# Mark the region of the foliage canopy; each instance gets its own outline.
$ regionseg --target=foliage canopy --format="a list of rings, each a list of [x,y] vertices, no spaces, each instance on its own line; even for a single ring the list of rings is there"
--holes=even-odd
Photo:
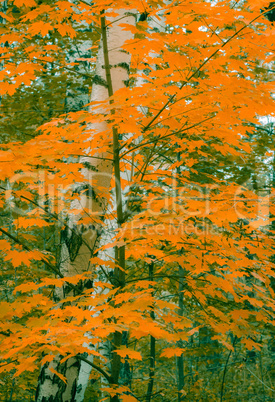
[[[232,1],[164,1],[160,0],[128,1],[57,1],[13,0],[2,2],[0,35],[1,85],[0,124],[1,128],[0,177],[2,294],[0,307],[1,375],[26,378],[61,355],[61,365],[74,356],[82,360],[93,354],[93,379],[102,378],[103,396],[110,395],[111,400],[150,400],[150,392],[145,396],[139,381],[133,381],[133,371],[141,375],[146,369],[146,356],[149,352],[160,367],[175,356],[192,360],[192,343],[205,337],[218,353],[232,353],[238,347],[242,350],[257,351],[266,346],[274,330],[274,247],[272,219],[275,214],[271,199],[274,143],[271,138],[272,127],[259,127],[259,116],[274,116],[273,84],[274,32],[268,3],[262,0]],[[121,28],[133,36],[123,44],[123,52],[131,56],[131,64],[112,65],[113,48],[108,48],[112,27],[118,21]],[[200,400],[198,382],[192,377],[193,383],[179,389],[179,399]],[[118,67],[129,74],[124,87],[113,91],[111,70]],[[89,264],[80,264],[79,251],[94,235],[97,240],[90,249]],[[177,385],[171,380],[161,392],[168,402],[177,396]],[[96,57],[102,47],[104,52],[105,81],[96,72]],[[89,99],[89,94],[98,85],[108,90],[108,99]],[[63,247],[67,247],[74,272],[64,273]],[[107,175],[104,164],[113,164],[114,170],[108,187],[102,177]],[[51,368],[60,386],[67,381],[63,372]],[[125,23],[125,18],[135,16],[135,24]],[[154,341],[159,345],[156,356],[152,355]],[[148,384],[152,383],[153,375],[148,374]],[[104,124],[105,130],[97,129],[98,124]],[[109,345],[108,353],[100,345]]]

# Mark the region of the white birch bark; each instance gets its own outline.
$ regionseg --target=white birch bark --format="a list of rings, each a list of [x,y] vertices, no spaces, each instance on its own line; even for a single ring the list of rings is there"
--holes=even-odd
[[[91,371],[91,366],[84,362],[83,366],[80,371],[81,374],[78,379],[78,384],[77,391],[76,402],[82,402],[84,397],[85,390],[88,378]],[[115,221],[108,221],[107,223],[110,229],[108,233],[103,236],[105,237],[101,239],[101,246],[110,242],[115,233],[115,231],[118,227]],[[122,192],[122,201],[123,205],[126,204],[126,195],[129,189],[132,177],[132,171],[126,170],[120,173],[123,180],[128,181],[129,185],[125,187],[124,192]],[[150,25],[150,29],[153,30],[158,29],[160,32],[165,30],[164,22],[163,18],[159,21],[155,20],[151,21]],[[143,78],[138,79],[135,86],[141,86],[144,80]],[[105,345],[106,353],[110,355],[110,345]],[[106,387],[108,385],[106,379],[102,378],[103,383]],[[89,356],[89,361],[93,362],[93,355]],[[127,139],[132,135],[129,133],[124,139],[125,140]],[[114,201],[113,210],[116,211],[115,199]],[[154,57],[155,55],[152,51],[149,57]],[[104,255],[99,258],[104,260]],[[114,255],[110,258],[114,260]],[[99,347],[103,345],[97,345]]]
[[[36,402],[79,402],[83,400],[86,386],[85,382],[88,380],[88,373],[84,366],[80,369],[80,362],[75,358],[68,359],[66,363],[62,365],[59,364],[59,358],[58,356],[51,366],[67,377],[67,384],[65,384],[56,376],[54,376],[47,365],[43,367],[40,374],[36,397]],[[111,67],[111,75],[114,92],[123,87],[128,79],[128,69],[131,55],[120,49],[126,41],[133,38],[132,33],[121,28],[120,23],[135,24],[135,16],[128,14],[126,10],[106,10],[109,11],[114,11],[119,14],[117,17],[107,17],[108,30],[107,31],[109,56]],[[99,235],[96,229],[96,225],[91,222],[91,226],[85,230],[81,237],[73,238],[73,236],[77,236],[74,231],[67,229],[64,234],[61,252],[60,271],[64,277],[71,276],[82,273],[90,269],[90,260],[99,239]],[[89,162],[91,165],[91,169],[85,169],[84,175],[91,187],[97,183],[108,191],[112,177],[113,165],[111,160],[93,159],[92,164],[90,158],[82,158],[82,162]],[[96,79],[93,86],[91,102],[103,101],[109,98],[106,80],[102,42],[99,47],[96,69]],[[96,196],[96,185],[93,191],[93,198],[83,194],[79,202],[74,202],[72,208],[80,209],[83,207],[87,208],[103,218],[107,203],[106,199]],[[97,132],[103,132],[107,130],[107,124],[105,122],[96,124],[91,128]],[[78,217],[71,215],[69,224],[71,228],[75,227]],[[76,397],[77,386],[80,391]],[[81,372],[82,379],[77,380]],[[101,158],[105,156],[98,154]],[[79,385],[82,385],[81,390]]]
[[[77,67],[78,75],[74,73],[74,78],[73,82],[74,84],[78,83],[78,88],[74,90],[66,90],[65,104],[64,111],[67,112],[75,111],[79,110],[89,103],[90,97],[88,91],[87,76],[91,74],[91,68],[87,62],[82,59]],[[73,40],[71,45],[70,50],[67,54],[67,58],[70,63],[77,63],[79,58],[84,59],[91,56],[89,54],[89,48],[91,48],[91,40],[87,39],[86,40],[82,40],[78,43],[77,41]],[[85,31],[91,33],[92,29],[90,25],[85,20],[80,22],[74,22],[74,28],[81,32]],[[74,12],[79,13],[78,7],[74,7]],[[78,2],[75,0],[69,0],[69,2],[73,4]],[[93,2],[90,0],[86,0],[87,5]],[[86,88],[85,85],[85,77],[86,79]]]

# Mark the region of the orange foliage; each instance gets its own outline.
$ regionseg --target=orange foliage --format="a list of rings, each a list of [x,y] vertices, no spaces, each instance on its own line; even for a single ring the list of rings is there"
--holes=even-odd
[[[257,338],[263,325],[274,322],[274,292],[270,282],[275,277],[272,259],[274,242],[269,230],[268,201],[252,188],[233,179],[237,175],[232,166],[244,166],[254,152],[255,146],[248,133],[253,131],[259,116],[274,115],[273,84],[254,69],[260,63],[265,66],[269,63],[274,43],[271,27],[260,10],[267,2],[250,0],[243,6],[224,0],[211,4],[204,0],[165,3],[161,1],[126,1],[112,2],[113,9],[124,7],[138,13],[148,10],[150,18],[133,28],[136,37],[124,46],[131,55],[130,84],[113,95],[107,102],[90,105],[92,113],[84,110],[63,115],[34,129],[34,137],[26,142],[3,145],[0,155],[0,181],[12,183],[8,190],[1,193],[3,210],[8,203],[19,210],[12,217],[11,225],[4,226],[0,241],[3,260],[9,270],[20,267],[20,281],[10,300],[0,302],[2,360],[11,363],[0,366],[0,370],[17,370],[17,374],[34,369],[43,354],[72,355],[92,351],[82,346],[87,341],[92,344],[109,339],[116,332],[128,331],[132,338],[138,340],[149,335],[170,344],[161,354],[165,357],[181,356],[185,349],[172,346],[179,341],[187,341],[197,330],[198,323],[210,326],[220,342],[231,349],[224,336],[230,332],[241,338],[248,349],[258,348]],[[71,201],[82,196],[73,191],[73,184],[86,181],[80,156],[92,159],[109,152],[113,126],[118,130],[120,141],[120,170],[125,173],[120,184],[125,196],[124,223],[101,249],[107,251],[115,246],[126,248],[126,284],[124,288],[112,281],[112,273],[116,266],[115,261],[93,257],[91,271],[71,278],[55,278],[56,271],[50,272],[49,260],[58,272],[58,266],[41,244],[39,231],[44,228],[46,232],[54,225],[60,229],[66,229],[67,219],[61,212],[70,210]],[[6,13],[6,26],[1,28],[0,42],[8,47],[1,47],[1,96],[13,96],[20,87],[32,85],[39,71],[47,71],[47,63],[58,62],[61,70],[66,67],[65,58],[58,59],[58,45],[46,43],[53,30],[62,37],[77,38],[78,32],[77,23],[85,21],[100,30],[99,14],[110,2],[98,0],[91,5],[80,1],[73,5],[65,0],[38,5],[34,0],[14,0],[13,4],[21,9],[19,16],[14,16],[11,7]],[[93,216],[93,211],[84,208],[74,213],[84,215],[78,220],[83,226],[103,223],[101,217]],[[70,285],[75,294],[55,302],[52,297],[52,289]],[[126,348],[114,351],[123,358],[142,360],[141,352]],[[166,33],[149,28],[159,19],[160,10],[165,15]],[[183,284],[184,312],[178,316],[178,281]],[[109,125],[107,132],[93,133],[92,123],[107,121]],[[116,213],[109,195],[108,219],[116,221]],[[93,289],[80,288],[88,277],[93,281]],[[154,279],[148,277],[147,266],[154,264]],[[97,182],[99,194],[107,192]],[[99,354],[100,363],[104,368],[104,357]],[[179,265],[184,271],[182,278],[178,273]],[[170,298],[169,302],[161,299],[162,294]],[[135,400],[124,394],[124,400]],[[62,374],[52,371],[64,381]]]

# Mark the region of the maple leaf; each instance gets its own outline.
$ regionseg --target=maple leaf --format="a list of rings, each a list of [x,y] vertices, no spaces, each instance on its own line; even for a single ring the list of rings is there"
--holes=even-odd
[[[33,35],[42,34],[40,35],[45,36],[49,33],[48,32],[54,29],[52,25],[49,23],[39,22],[35,22],[30,25],[27,31]]]
[[[35,7],[37,5],[35,1],[36,0],[14,0],[13,3],[15,6],[20,7],[24,6],[31,7]]]
[[[32,258],[32,254],[31,252],[23,251],[11,250],[8,255],[4,258],[7,261],[11,261],[14,267],[18,267],[22,264],[26,264],[24,265],[30,266],[30,262]]]
[[[37,357],[35,356],[31,356],[26,358],[25,358],[18,367],[18,368],[15,374],[15,377],[18,377],[22,372],[27,371],[32,372],[34,371],[39,367],[35,364],[34,364],[37,359]]]
[[[74,38],[76,35],[76,31],[69,25],[62,24],[58,24],[56,27],[58,31],[62,36],[66,36],[67,35],[72,38]]]
[[[129,359],[138,360],[142,360],[142,356],[141,356],[140,352],[127,348],[122,348],[124,349],[119,349],[114,350],[115,353],[124,358],[128,357]]]
[[[165,348],[161,353],[160,357],[165,357],[170,358],[176,356],[180,356],[184,353],[186,349],[180,348]]]
[[[66,377],[62,375],[62,374],[58,372],[54,369],[51,367],[49,367],[49,370],[57,376],[58,376],[66,385],[67,381]]]
[[[31,226],[35,226],[40,227],[49,226],[52,224],[49,222],[45,221],[45,220],[38,217],[34,218],[20,217],[18,219],[18,227],[25,228],[25,229]]]
[[[120,398],[122,402],[136,402],[139,400],[137,399],[131,395],[127,395],[123,394],[124,395],[120,395]]]
[[[34,283],[30,282],[28,283],[26,283],[16,286],[13,292],[16,294],[16,292],[21,292],[28,293],[32,290],[37,290],[39,287],[40,286]]]

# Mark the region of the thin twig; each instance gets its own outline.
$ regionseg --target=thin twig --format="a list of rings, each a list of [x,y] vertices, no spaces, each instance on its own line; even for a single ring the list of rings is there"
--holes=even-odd
[[[232,353],[232,350],[230,350],[226,361],[223,373],[222,383],[221,385],[220,402],[224,401],[223,400],[223,397],[225,381],[226,371],[227,371],[228,363]],[[235,344],[237,340],[237,336],[235,336],[232,346],[234,347]]]
[[[1,228],[0,227],[0,232],[11,239],[12,240],[17,244],[21,245],[24,250],[31,252],[32,250],[20,240],[5,230]],[[52,265],[46,260],[43,258],[41,258],[41,260],[45,265],[62,278],[64,277],[62,275],[57,268]]]

